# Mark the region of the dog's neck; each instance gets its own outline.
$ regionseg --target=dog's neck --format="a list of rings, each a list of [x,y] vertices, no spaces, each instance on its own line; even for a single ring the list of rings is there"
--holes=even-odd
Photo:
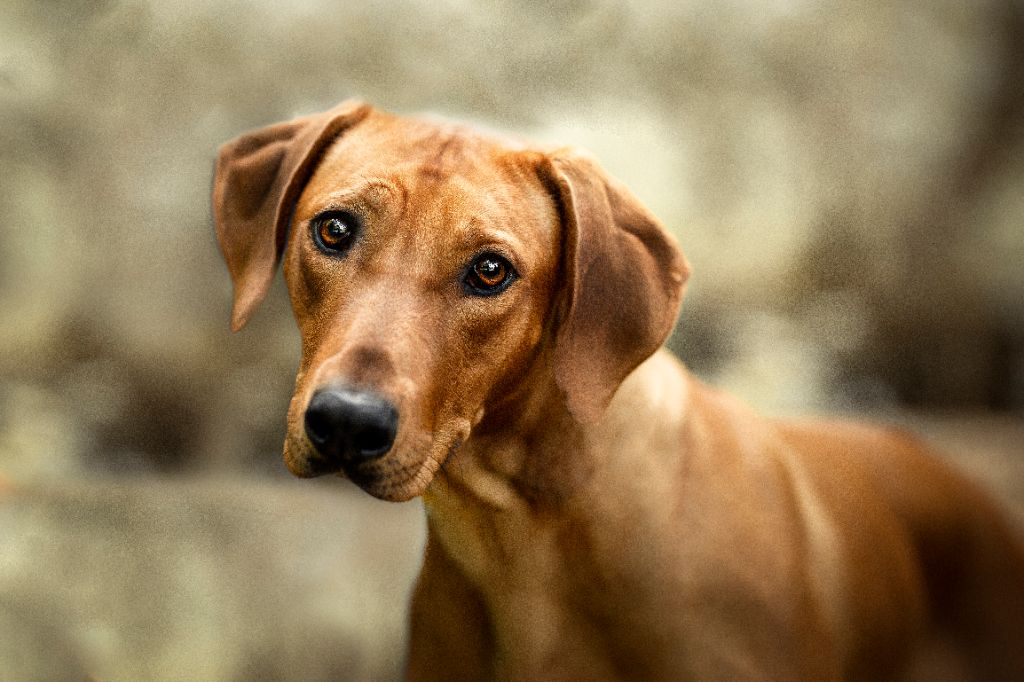
[[[445,554],[449,563],[438,579],[465,583],[478,595],[500,645],[541,657],[564,649],[567,641],[585,641],[567,614],[566,595],[576,594],[579,580],[592,587],[596,577],[616,572],[618,566],[629,565],[631,544],[622,541],[636,531],[633,520],[640,513],[657,520],[659,515],[642,511],[661,499],[650,491],[662,489],[683,470],[677,441],[668,447],[660,429],[638,430],[636,424],[653,424],[678,433],[688,387],[686,373],[674,359],[660,353],[636,370],[619,390],[600,423],[583,426],[572,418],[554,381],[534,385],[515,416],[493,414],[481,421],[452,461],[448,462],[424,494],[431,551]],[[581,650],[577,652],[586,661],[594,652]],[[509,594],[516,594],[515,607],[510,607]]]
[[[555,520],[586,516],[588,506],[600,498],[601,504],[618,505],[616,490],[632,496],[645,489],[645,477],[670,476],[679,466],[678,447],[664,448],[653,441],[619,442],[622,433],[634,434],[631,438],[647,439],[654,434],[638,433],[636,428],[623,428],[623,424],[656,423],[667,427],[684,418],[683,406],[688,388],[688,377],[679,363],[665,353],[658,353],[638,368],[620,388],[601,421],[586,426],[574,420],[554,379],[542,377],[532,383],[528,394],[516,397],[516,412],[500,411],[485,415],[458,452],[445,463],[424,495],[431,535],[450,546],[455,536],[457,545],[474,544],[481,534],[495,536],[485,542],[504,542],[509,535],[529,534]],[[645,452],[645,461],[636,463],[634,453],[627,459],[623,453]],[[495,522],[481,525],[481,518],[491,518]]]
[[[458,497],[465,503],[477,504],[496,511],[535,510],[560,505],[588,470],[585,429],[572,418],[565,405],[564,397],[551,377],[541,375],[530,381],[531,389],[487,409],[462,446],[447,460],[424,496],[429,507],[450,502],[447,498]]]

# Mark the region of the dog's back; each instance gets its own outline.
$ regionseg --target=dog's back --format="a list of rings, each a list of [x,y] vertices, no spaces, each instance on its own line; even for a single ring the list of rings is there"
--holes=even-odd
[[[1018,529],[975,483],[950,467],[918,439],[903,431],[839,422],[780,422],[777,426],[817,488],[832,517],[845,528],[843,548],[853,572],[846,597],[852,612],[862,619],[862,628],[852,628],[866,665],[856,677],[870,677],[892,665],[893,657],[876,639],[879,633],[909,638],[918,650],[906,672],[918,680],[938,675],[979,679],[1024,679],[1024,547]],[[886,632],[885,623],[900,624],[899,631]]]

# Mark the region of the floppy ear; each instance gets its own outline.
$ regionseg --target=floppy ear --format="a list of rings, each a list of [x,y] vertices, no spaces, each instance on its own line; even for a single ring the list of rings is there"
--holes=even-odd
[[[624,378],[661,346],[673,328],[690,268],[675,241],[662,225],[626,188],[606,174],[596,162],[578,154],[561,154],[548,158],[547,172],[560,205],[563,225],[563,306],[555,337],[554,364],[555,380],[566,396],[569,410],[580,423],[598,420]]]
[[[218,241],[233,282],[234,298],[231,326],[234,331],[239,330],[268,291],[283,250],[293,207],[323,151],[345,129],[365,118],[372,109],[369,105],[353,100],[347,100],[328,111],[269,126],[247,133],[220,146],[216,163],[212,194],[213,213]]]

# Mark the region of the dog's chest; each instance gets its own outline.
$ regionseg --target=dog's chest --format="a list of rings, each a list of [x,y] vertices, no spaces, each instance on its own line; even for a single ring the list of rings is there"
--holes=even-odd
[[[572,591],[577,576],[566,559],[563,535],[555,524],[538,523],[527,510],[514,507],[500,511],[489,509],[484,514],[474,501],[448,499],[440,510],[437,505],[427,505],[431,531],[484,604],[503,664],[510,667],[512,676],[521,679],[534,673],[550,674],[553,669],[572,670],[582,665],[589,669],[597,664],[585,662],[598,656],[599,652],[587,650],[585,643],[591,639],[578,632],[582,623],[567,607],[564,596]]]

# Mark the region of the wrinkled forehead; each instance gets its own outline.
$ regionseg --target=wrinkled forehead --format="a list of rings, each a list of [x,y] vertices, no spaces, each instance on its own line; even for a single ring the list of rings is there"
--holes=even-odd
[[[408,164],[417,166],[423,174],[440,178],[456,174],[471,178],[483,179],[506,168],[524,148],[522,144],[493,135],[486,135],[467,126],[445,121],[396,116],[382,112],[373,112],[369,117],[335,141],[325,154],[322,163],[340,173],[383,172]]]
[[[295,219],[305,221],[322,211],[355,206],[374,213],[386,213],[392,220],[415,226],[462,228],[473,225],[515,234],[520,240],[548,242],[557,222],[556,208],[535,171],[540,154],[513,142],[481,134],[468,128],[449,123],[375,114],[335,141],[320,160],[297,205]]]

